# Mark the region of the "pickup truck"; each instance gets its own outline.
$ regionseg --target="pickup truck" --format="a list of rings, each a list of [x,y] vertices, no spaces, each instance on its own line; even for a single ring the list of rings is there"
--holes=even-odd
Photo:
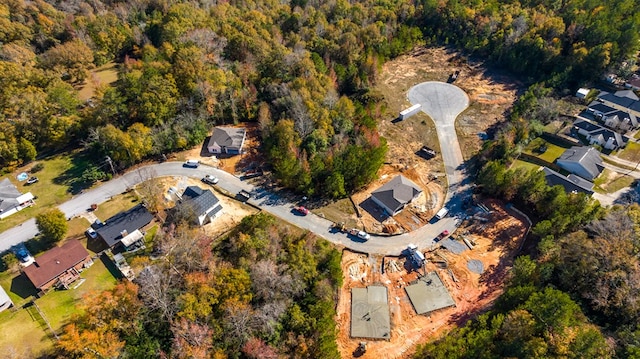
[[[213,185],[217,184],[219,181],[220,180],[216,177],[212,175],[207,175],[201,180],[205,183],[207,183]]]

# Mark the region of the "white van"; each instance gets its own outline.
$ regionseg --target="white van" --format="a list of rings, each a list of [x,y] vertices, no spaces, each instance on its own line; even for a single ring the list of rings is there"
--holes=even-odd
[[[437,212],[435,217],[439,220],[447,216],[448,212],[449,212],[448,208],[444,207]]]
[[[187,167],[197,168],[199,166],[199,162],[198,160],[190,159],[185,162],[184,166]]]

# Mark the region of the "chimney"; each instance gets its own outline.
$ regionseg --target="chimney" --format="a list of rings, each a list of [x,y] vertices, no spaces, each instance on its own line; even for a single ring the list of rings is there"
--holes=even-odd
[[[128,235],[128,231],[125,229],[121,231],[121,235],[123,238],[127,236]]]

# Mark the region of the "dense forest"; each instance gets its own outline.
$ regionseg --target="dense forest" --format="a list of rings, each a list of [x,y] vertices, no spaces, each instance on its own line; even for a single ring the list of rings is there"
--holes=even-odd
[[[277,224],[274,218],[261,213],[244,219],[232,233],[220,241],[181,228],[163,235],[156,245],[157,253],[164,255],[162,260],[147,264],[148,259],[138,258],[138,265],[147,265],[134,283],[122,282],[112,290],[88,296],[83,303],[84,313],[65,327],[56,346],[60,358],[263,358],[338,358],[334,317],[337,289],[342,283],[341,255],[330,243],[288,226]]]
[[[200,145],[213,125],[258,120],[262,132],[264,151],[277,178],[287,187],[309,195],[341,197],[369,182],[384,161],[386,143],[375,128],[384,112],[384,100],[371,91],[382,63],[420,44],[454,44],[527,78],[561,90],[600,76],[605,68],[621,70],[638,48],[639,3],[629,0],[618,0],[605,6],[593,0],[555,1],[409,1],[405,0],[348,2],[343,0],[277,2],[266,0],[235,2],[149,0],[129,1],[39,1],[9,0],[0,5],[0,127],[0,167],[10,168],[32,160],[40,153],[47,154],[82,146],[97,159],[109,155],[121,169],[149,157]],[[92,99],[80,102],[77,91],[81,84],[94,81],[88,70],[112,61],[117,62],[118,80],[114,86],[98,87]],[[84,178],[88,183],[106,177],[102,168],[87,168]]]

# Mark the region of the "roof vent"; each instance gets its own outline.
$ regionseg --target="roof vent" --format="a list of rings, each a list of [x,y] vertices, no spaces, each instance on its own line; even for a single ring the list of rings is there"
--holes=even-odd
[[[60,261],[58,260],[55,261],[56,264],[60,264]]]

